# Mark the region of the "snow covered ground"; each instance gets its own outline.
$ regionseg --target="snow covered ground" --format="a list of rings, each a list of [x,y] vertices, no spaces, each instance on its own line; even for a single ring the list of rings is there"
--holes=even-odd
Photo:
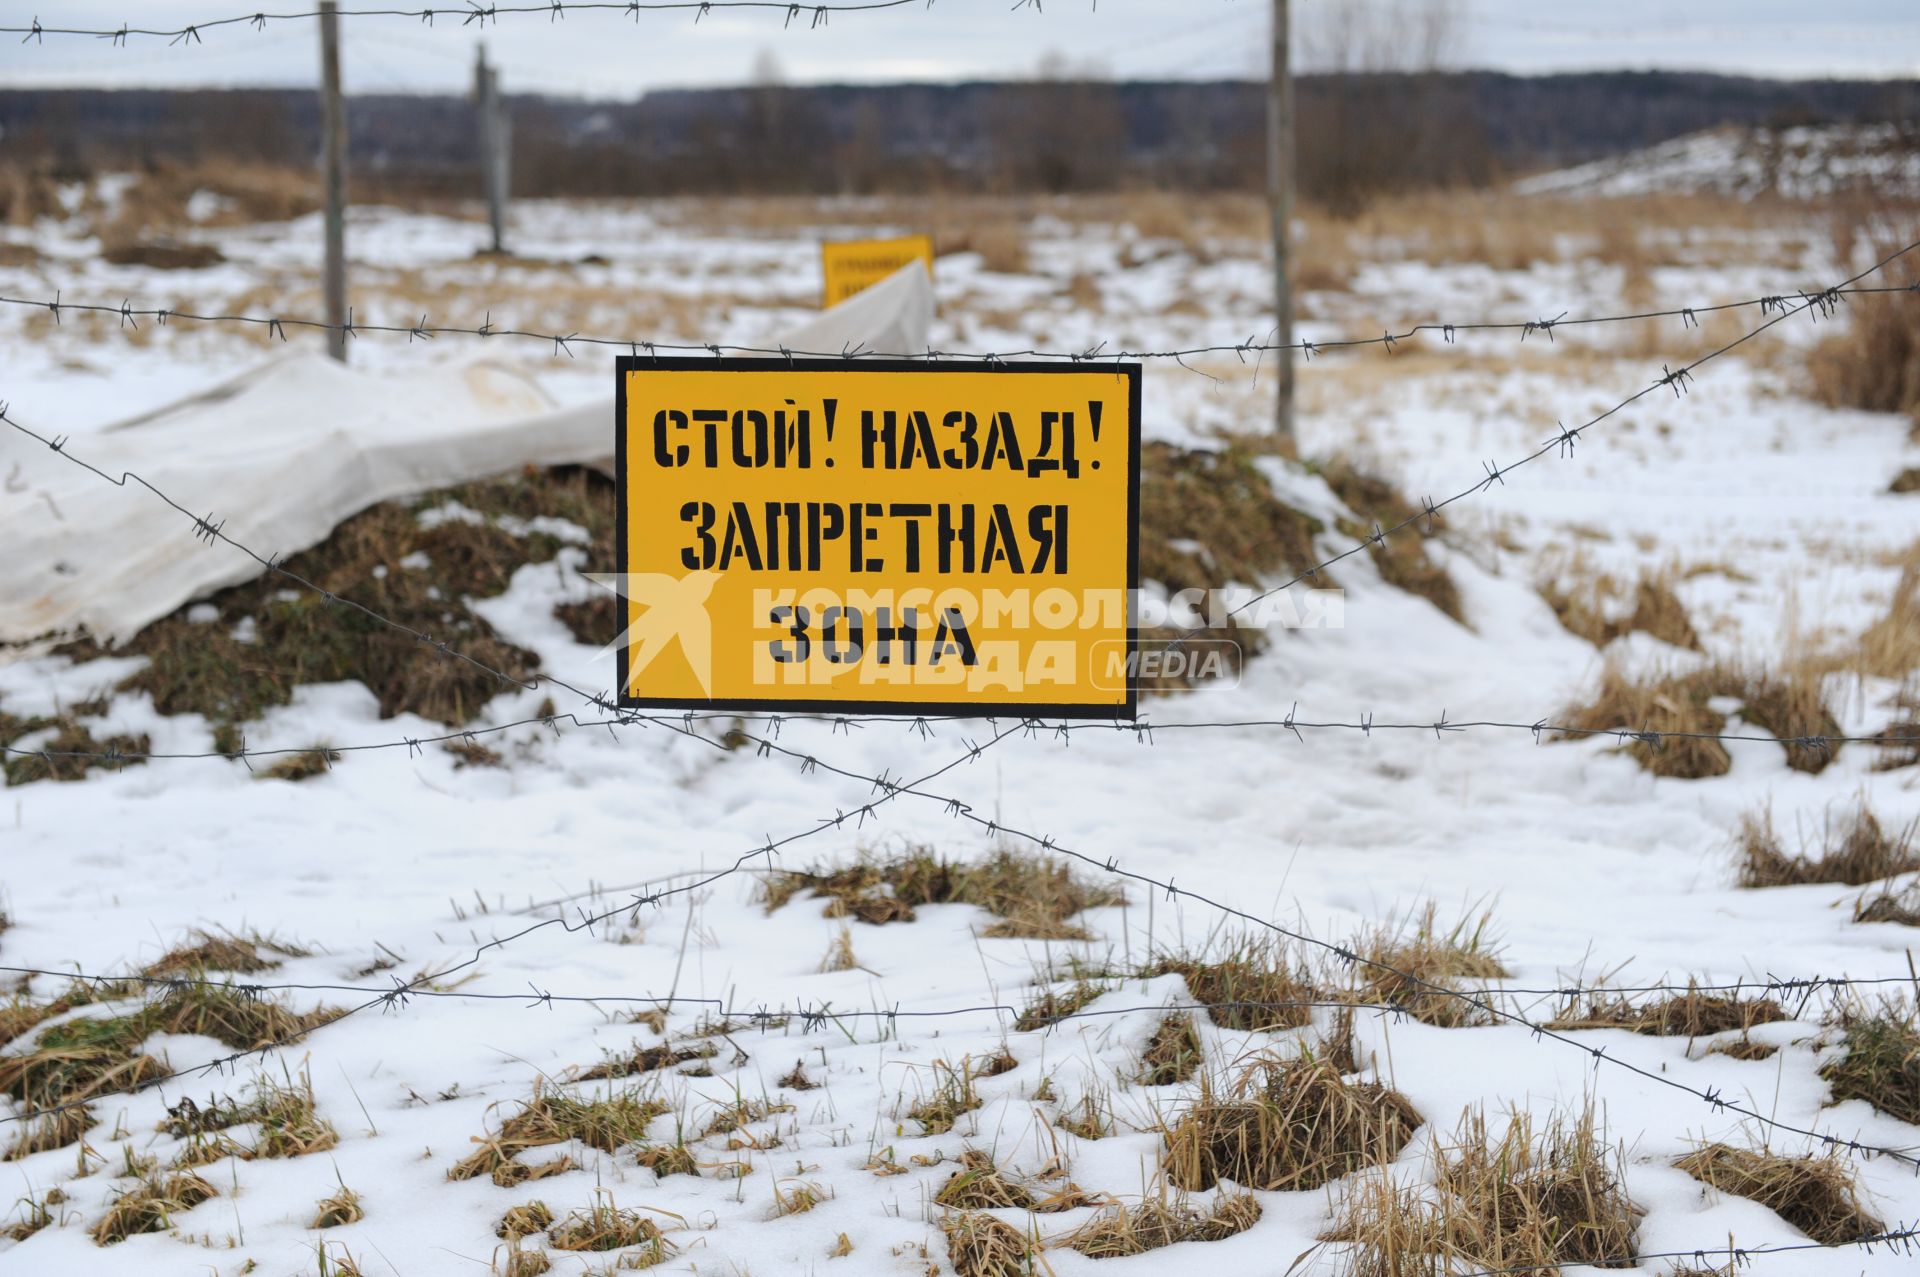
[[[850,926],[854,965],[822,971],[845,926],[804,895],[769,914],[742,873],[587,926],[581,920],[734,863],[771,840],[815,830],[779,853],[786,868],[920,843],[968,859],[1021,841],[952,816],[950,797],[989,819],[1337,945],[1433,902],[1446,922],[1486,911],[1512,987],[1909,975],[1914,929],[1853,922],[1851,887],[1735,888],[1730,843],[1742,815],[1768,806],[1788,829],[1862,796],[1889,826],[1920,816],[1912,769],[1876,772],[1874,749],[1849,747],[1820,775],[1790,770],[1775,744],[1736,745],[1724,778],[1652,778],[1607,740],[1539,744],[1528,731],[1180,730],[1009,734],[968,762],[968,750],[1014,725],[787,722],[777,743],[842,772],[670,729],[521,726],[504,733],[505,768],[465,767],[439,748],[360,754],[296,785],[221,760],[158,762],[0,793],[6,965],[117,975],[154,960],[195,927],[271,936],[309,950],[249,979],[284,986],[295,1009],[375,1003],[391,982],[477,960],[412,996],[319,1029],[287,1051],[95,1102],[85,1143],[21,1156],[0,1175],[55,1223],[0,1249],[4,1273],[312,1274],[348,1255],[364,1274],[504,1272],[501,1213],[536,1197],[562,1215],[605,1198],[664,1229],[667,1272],[914,1274],[952,1270],[935,1195],[970,1148],[1028,1179],[1057,1168],[1084,1191],[1129,1203],[1158,1193],[1161,1134],[1195,1088],[1138,1084],[1136,1059],[1170,1003],[1189,1001],[1178,976],[1121,979],[1079,1018],[1039,1032],[1012,1028],[1044,972],[1138,966],[1151,952],[1198,948],[1250,929],[1201,904],[1131,884],[1126,904],[1084,913],[1085,941],[992,938],[977,907],[927,905],[912,923]],[[1154,724],[1252,719],[1536,722],[1591,688],[1604,656],[1559,625],[1534,583],[1576,548],[1599,570],[1700,567],[1679,589],[1710,654],[1773,660],[1813,635],[1843,642],[1885,611],[1898,571],[1888,557],[1920,539],[1920,498],[1885,495],[1891,477],[1920,460],[1903,419],[1819,408],[1804,397],[1797,353],[1828,330],[1803,317],[1703,369],[1684,397],[1661,392],[1454,508],[1445,560],[1464,594],[1465,626],[1350,559],[1344,630],[1283,633],[1236,687],[1147,703]],[[1708,1053],[1706,1041],[1590,1029],[1572,1047],[1511,1023],[1452,1028],[1366,1011],[1354,1023],[1361,1068],[1401,1091],[1426,1120],[1398,1161],[1415,1178],[1470,1105],[1547,1115],[1593,1104],[1622,1156],[1643,1254],[1801,1244],[1802,1233],[1753,1201],[1707,1190],[1670,1163],[1700,1140],[1810,1147],[1666,1082],[1716,1094],[1785,1125],[1920,1153],[1920,1131],[1855,1100],[1833,1104],[1817,1069],[1839,1049],[1818,998],[1794,1018],[1754,1030],[1768,1059]],[[807,317],[818,287],[812,238],[692,224],[672,207],[531,203],[516,208],[515,244],[543,266],[474,261],[478,223],[386,209],[357,209],[351,233],[361,317],[496,325],[753,342]],[[1428,340],[1322,358],[1301,369],[1303,455],[1359,455],[1416,497],[1452,495],[1737,332],[1721,319],[1702,332],[1679,324]],[[993,272],[976,253],[941,259],[936,345],[972,350],[1232,344],[1262,332],[1267,270],[1253,245],[1143,242],[1128,226],[1034,222],[1026,273]],[[112,471],[114,440],[96,427],[220,380],[266,352],[262,334],[0,309],[10,414]],[[317,227],[300,223],[203,232],[228,262],[189,273],[104,266],[79,228],[12,230],[41,260],[0,269],[0,295],[312,314]],[[1514,271],[1383,256],[1341,290],[1307,294],[1302,335],[1321,341],[1424,321],[1523,320],[1626,310],[1619,270],[1577,257]],[[112,1247],[90,1236],[141,1158],[168,1164],[184,1145],[159,1127],[180,1098],[237,1095],[258,1075],[306,1077],[338,1144],[302,1158],[225,1157],[199,1169],[219,1195]],[[684,1130],[701,1174],[657,1176],[630,1149],[563,1145],[578,1168],[512,1188],[448,1173],[541,1086],[591,1096],[631,1083],[665,1103],[653,1140]],[[1237,1236],[1109,1260],[1050,1245],[1040,1271],[1086,1273],[1342,1271],[1343,1246],[1324,1242],[1347,1181],[1308,1191],[1258,1193],[1262,1218]],[[1194,445],[1266,421],[1270,373],[1229,354],[1151,365],[1144,399],[1147,436]],[[572,548],[479,608],[500,634],[579,686],[612,686],[611,664],[552,619],[554,603],[583,596]],[[421,718],[382,719],[368,690],[312,686],[247,730],[251,748],[392,742],[445,730]],[[524,366],[561,403],[603,397],[611,381],[606,351],[365,337],[352,357],[371,369],[488,355]],[[1649,283],[1662,304],[1692,305],[1779,292],[1852,273],[1810,221],[1790,279],[1758,266],[1659,267]],[[0,666],[0,713],[43,713],[90,698],[133,665],[39,655]],[[147,733],[157,751],[209,749],[208,725],[121,693],[96,716],[97,732]],[[1006,1049],[1017,1064],[974,1082],[981,1104],[940,1135],[906,1114],[944,1075]],[[660,1041],[713,1043],[717,1055],[617,1082],[566,1082],[569,1071]],[[1759,1274],[1902,1274],[1912,1257],[1848,1248],[1753,1257]],[[1920,1181],[1909,1164],[1857,1158],[1861,1187],[1881,1220],[1920,1220]],[[1306,1035],[1225,1029],[1195,1018],[1210,1071]],[[1846,733],[1883,728],[1894,687],[1879,681],[1835,701]],[[209,1037],[160,1035],[145,1050],[180,1071],[232,1054]],[[8,494],[62,459],[0,437]],[[1054,1240],[1099,1212],[1084,1205],[1055,1214],[991,1213]],[[1087,1096],[1111,1108],[1113,1133],[1086,1139],[1056,1124]],[[561,1273],[601,1270],[641,1251],[565,1252],[532,1237]],[[1703,660],[1636,634],[1610,654],[1645,665]],[[347,1186],[365,1218],[316,1231],[315,1204]],[[1290,500],[1334,513],[1324,483],[1274,465]],[[497,698],[481,724],[538,716],[544,692]],[[961,760],[918,793],[891,796],[860,777],[919,777]],[[741,1022],[756,1008],[884,1014]],[[723,1005],[736,1013],[729,1036],[690,1038]],[[708,1130],[714,1116],[763,1100],[740,1130]],[[1521,1015],[1551,1017],[1556,998],[1518,996]],[[672,996],[663,1027],[630,1017]],[[99,502],[152,500],[101,484]]]

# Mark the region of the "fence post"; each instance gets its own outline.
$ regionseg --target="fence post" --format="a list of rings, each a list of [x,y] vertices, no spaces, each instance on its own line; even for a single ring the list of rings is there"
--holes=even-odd
[[[510,126],[498,88],[498,71],[487,62],[485,45],[478,46],[475,74],[474,97],[477,106],[479,143],[491,234],[491,251],[496,254],[504,253],[504,220],[510,181]]]
[[[346,121],[341,86],[337,0],[321,0],[320,13],[322,99],[321,106],[322,153],[325,191],[325,241],[324,286],[330,355],[345,363],[347,313],[344,232],[346,165]]]
[[[1268,100],[1268,181],[1274,266],[1276,325],[1277,388],[1275,430],[1278,443],[1290,449],[1295,445],[1294,410],[1293,314],[1289,269],[1289,241],[1293,202],[1294,168],[1293,88],[1289,58],[1289,0],[1272,0],[1272,63]]]

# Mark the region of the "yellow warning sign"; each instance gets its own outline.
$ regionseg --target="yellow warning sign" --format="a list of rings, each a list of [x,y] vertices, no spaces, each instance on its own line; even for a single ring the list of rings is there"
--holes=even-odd
[[[617,362],[618,577],[624,631],[616,641],[623,706],[966,715],[1010,708],[1037,715],[1132,717],[1135,592],[1138,582],[1139,365],[621,357]]]
[[[843,301],[917,260],[924,262],[930,277],[934,268],[934,245],[931,236],[921,234],[889,239],[824,242],[822,246],[824,288],[823,306],[830,307]]]

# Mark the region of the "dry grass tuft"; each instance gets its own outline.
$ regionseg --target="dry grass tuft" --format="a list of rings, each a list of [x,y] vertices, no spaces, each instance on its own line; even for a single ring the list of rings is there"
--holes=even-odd
[[[1837,826],[1831,818],[1824,820],[1817,839],[1802,838],[1798,853],[1786,852],[1767,812],[1745,815],[1736,841],[1737,879],[1739,886],[1753,888],[1828,883],[1862,886],[1920,868],[1920,848],[1915,845],[1920,824],[1911,824],[1889,836],[1862,798],[1849,818]]]
[[[1425,517],[1424,508],[1409,501],[1392,483],[1377,475],[1361,470],[1342,458],[1320,467],[1318,471],[1341,501],[1365,522],[1342,520],[1337,525],[1342,534],[1357,539],[1371,538],[1374,524],[1390,529],[1418,516],[1421,520],[1380,541],[1371,541],[1367,551],[1384,581],[1425,599],[1456,622],[1466,623],[1458,588],[1447,569],[1434,561],[1427,548],[1427,540],[1445,528],[1443,516]]]
[[[677,1142],[672,1144],[656,1144],[635,1150],[635,1159],[637,1164],[651,1171],[660,1179],[676,1173],[699,1177],[698,1164],[692,1152],[684,1143]]]
[[[1685,779],[1719,776],[1731,769],[1731,758],[1722,742],[1688,736],[1726,734],[1726,717],[1709,703],[1720,697],[1740,701],[1739,718],[1784,742],[1789,767],[1816,775],[1832,761],[1840,746],[1818,743],[1810,738],[1839,735],[1839,725],[1824,699],[1820,679],[1809,671],[1774,674],[1715,664],[1691,672],[1660,674],[1638,682],[1609,662],[1593,700],[1563,711],[1565,731],[1554,739],[1585,739],[1590,733],[1624,733],[1634,737],[1625,751],[1654,775]]]
[[[1182,1242],[1223,1240],[1246,1230],[1261,1219],[1262,1209],[1252,1194],[1222,1194],[1204,1215],[1181,1201],[1147,1199],[1132,1208],[1112,1206],[1071,1233],[1058,1244],[1093,1258],[1133,1256]]]
[[[192,1172],[175,1172],[163,1178],[152,1176],[142,1181],[115,1200],[92,1230],[93,1241],[102,1246],[114,1245],[133,1235],[168,1231],[172,1228],[174,1216],[218,1195],[214,1186]]]
[[[1227,942],[1216,954],[1196,956],[1167,956],[1150,963],[1138,974],[1149,977],[1176,973],[1183,978],[1194,1001],[1207,1003],[1212,1022],[1223,1028],[1243,1031],[1294,1028],[1309,1023],[1317,990],[1312,977],[1283,943],[1265,936],[1241,935]]]
[[[1828,660],[1828,668],[1848,670],[1865,676],[1897,680],[1909,678],[1920,666],[1920,543],[1914,543],[1897,556],[1901,571],[1885,614],[1871,622],[1846,651]],[[1920,481],[1920,471],[1908,471]]]
[[[905,1116],[920,1123],[925,1135],[940,1135],[952,1130],[961,1115],[981,1107],[981,1101],[974,1089],[975,1074],[966,1060],[958,1068],[937,1059],[931,1066],[933,1088],[918,1099],[908,1109]]]
[[[303,1014],[290,1011],[284,1003],[225,984],[187,983],[169,987],[163,997],[121,1015],[72,1018],[40,1030],[32,1051],[0,1058],[0,1091],[33,1108],[54,1108],[133,1088],[166,1072],[161,1064],[139,1048],[156,1033],[196,1034],[213,1038],[239,1051],[290,1041],[341,1014],[330,1007]]]
[[[658,1226],[639,1212],[615,1206],[609,1194],[601,1190],[588,1210],[573,1212],[547,1229],[549,1244],[559,1250],[600,1252],[638,1248],[632,1255],[621,1257],[621,1268],[640,1269],[653,1266],[670,1258],[678,1250],[664,1236]]]
[[[144,764],[143,756],[151,747],[150,736],[111,735],[103,739],[96,738],[90,729],[66,714],[53,719],[14,719],[0,713],[0,745],[10,745],[26,733],[52,727],[55,734],[34,746],[41,753],[8,755],[3,770],[6,786],[19,786],[39,781],[71,782],[84,779],[90,771]]]
[[[1441,1191],[1465,1205],[1477,1243],[1465,1257],[1491,1268],[1530,1263],[1585,1264],[1607,1267],[1631,1265],[1635,1251],[1635,1210],[1619,1180],[1618,1154],[1600,1141],[1591,1107],[1570,1123],[1557,1117],[1536,1135],[1530,1117],[1516,1114],[1497,1143],[1488,1141],[1483,1113],[1470,1113],[1441,1167],[1438,1182]]]
[[[542,1088],[491,1136],[473,1139],[481,1147],[449,1170],[449,1179],[464,1180],[484,1174],[498,1178],[499,1172],[526,1150],[575,1140],[608,1154],[628,1144],[644,1144],[649,1123],[668,1110],[666,1105],[631,1089],[588,1101]]]
[[[709,1042],[690,1046],[675,1046],[667,1042],[645,1047],[637,1043],[626,1053],[608,1052],[605,1061],[577,1073],[571,1080],[580,1081],[615,1079],[652,1072],[690,1062],[710,1059],[718,1055],[718,1049]]]
[[[1204,1191],[1224,1178],[1247,1188],[1266,1191],[1312,1189],[1369,1164],[1395,1155],[1423,1120],[1402,1095],[1376,1083],[1347,1083],[1333,1063],[1307,1053],[1290,1060],[1262,1059],[1244,1071],[1227,1097],[1216,1096],[1207,1087],[1175,1126],[1165,1131],[1165,1168],[1172,1183],[1183,1190]]]
[[[196,929],[186,942],[176,946],[140,970],[141,975],[153,978],[179,976],[199,978],[210,972],[252,974],[278,967],[284,957],[307,957],[311,951],[256,935],[219,934]]]
[[[518,1239],[545,1231],[554,1221],[554,1214],[543,1201],[535,1200],[511,1207],[505,1211],[495,1228],[495,1235],[504,1239]]]
[[[1873,1009],[1851,1009],[1841,1019],[1843,1054],[1820,1069],[1820,1075],[1829,1082],[1835,1102],[1858,1099],[1904,1122],[1920,1126],[1920,1022],[1913,1008],[1888,1001]]]
[[[1202,1060],[1202,1046],[1190,1016],[1182,1011],[1165,1016],[1142,1051],[1139,1081],[1144,1085],[1163,1086],[1187,1081],[1194,1075]]]
[[[1816,346],[1807,358],[1816,399],[1831,406],[1907,415],[1920,429],[1920,317],[1909,300],[1897,297],[1857,297],[1849,299],[1847,329]]]
[[[1470,1112],[1443,1157],[1432,1193],[1396,1184],[1384,1165],[1352,1186],[1340,1219],[1326,1239],[1351,1245],[1345,1271],[1363,1277],[1433,1277],[1462,1268],[1546,1274],[1571,1266],[1625,1267],[1634,1264],[1636,1211],[1620,1185],[1617,1153],[1598,1142],[1590,1110],[1571,1123],[1556,1119],[1536,1135],[1529,1117],[1516,1115],[1498,1141],[1489,1141],[1483,1114]]]
[[[1675,1167],[1720,1192],[1748,1198],[1771,1210],[1813,1240],[1829,1246],[1843,1245],[1880,1231],[1884,1225],[1860,1204],[1854,1167],[1837,1155],[1786,1157],[1763,1150],[1740,1149],[1719,1143],[1708,1143],[1674,1162]]]
[[[1047,989],[1025,1007],[1015,1021],[1015,1030],[1022,1032],[1031,1032],[1044,1029],[1076,1014],[1109,990],[1112,986],[1091,980],[1081,979],[1065,990]]]
[[[525,1183],[544,1179],[579,1168],[570,1156],[562,1155],[539,1163],[528,1163],[515,1160],[506,1162],[495,1168],[490,1177],[498,1187],[514,1187]]]
[[[1008,1179],[998,1170],[990,1156],[977,1150],[966,1150],[960,1157],[961,1167],[936,1192],[933,1199],[936,1204],[959,1210],[980,1210],[1000,1208],[1033,1208],[1036,1203],[1031,1192]]]
[[[257,779],[299,782],[327,774],[344,756],[325,742],[318,742],[311,748],[280,757],[269,766],[256,772]]]
[[[1437,908],[1431,902],[1401,925],[1380,928],[1367,938],[1361,951],[1364,962],[1358,966],[1361,1000],[1393,1004],[1423,1022],[1443,1027],[1465,1027],[1489,1023],[1489,1013],[1465,998],[1448,992],[1461,981],[1482,981],[1505,978],[1508,974],[1487,931],[1491,913],[1465,917],[1444,933],[1437,924]]]
[[[885,859],[864,856],[847,868],[773,872],[762,878],[757,897],[771,913],[803,891],[828,900],[824,915],[881,924],[914,920],[917,906],[948,903],[969,904],[986,909],[999,919],[982,930],[987,937],[1056,940],[1089,939],[1089,933],[1068,919],[1086,909],[1124,904],[1124,896],[1116,890],[1088,885],[1053,857],[1026,855],[1003,849],[977,864],[945,860],[922,846]]]
[[[1775,1000],[1764,998],[1746,998],[1701,992],[1690,979],[1687,993],[1636,1004],[1630,998],[1594,992],[1585,1007],[1550,1020],[1548,1027],[1563,1030],[1618,1028],[1645,1035],[1695,1038],[1736,1031],[1745,1034],[1756,1025],[1779,1022],[1790,1018]]]
[[[37,1153],[65,1147],[81,1140],[93,1124],[94,1118],[89,1106],[82,1104],[69,1108],[62,1108],[34,1120],[10,1143],[2,1160],[17,1161]]]
[[[1643,571],[1631,588],[1606,573],[1586,577],[1567,587],[1554,580],[1540,584],[1539,592],[1568,631],[1600,647],[1633,632],[1641,632],[1678,647],[1700,651],[1701,643],[1688,613],[1673,589],[1678,574],[1670,567],[1653,573]]]
[[[1032,1277],[1037,1265],[1043,1264],[1037,1239],[987,1214],[964,1210],[939,1222],[947,1242],[949,1260],[957,1277]]]
[[[1890,882],[1871,895],[1865,893],[1856,901],[1853,917],[1854,922],[1873,923],[1884,922],[1920,928],[1920,877],[1900,888]]]
[[[830,1199],[833,1195],[831,1190],[811,1181],[793,1181],[784,1185],[776,1183],[773,1189],[774,1202],[770,1217],[777,1218],[810,1212],[822,1202]]]
[[[828,949],[819,966],[820,973],[831,973],[858,969],[860,964],[854,950],[851,927],[843,924]]]
[[[493,1269],[501,1277],[542,1277],[552,1269],[552,1261],[544,1251],[522,1249],[516,1241],[510,1241],[506,1246],[496,1250]]]
[[[281,1158],[302,1156],[332,1148],[338,1143],[338,1135],[330,1123],[318,1116],[309,1080],[303,1075],[297,1084],[289,1079],[284,1085],[265,1078],[256,1084],[256,1097],[251,1106],[250,1117],[259,1127],[259,1134],[248,1156],[255,1158]]]
[[[348,1225],[360,1221],[365,1215],[360,1196],[342,1183],[338,1192],[318,1202],[315,1215],[309,1227],[319,1229]]]

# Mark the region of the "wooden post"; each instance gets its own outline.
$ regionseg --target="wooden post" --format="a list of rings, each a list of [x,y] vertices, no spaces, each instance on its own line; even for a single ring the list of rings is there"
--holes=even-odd
[[[1272,0],[1272,64],[1268,106],[1268,172],[1276,306],[1275,340],[1282,348],[1276,352],[1278,380],[1275,427],[1278,442],[1289,448],[1295,445],[1294,416],[1294,359],[1290,346],[1293,341],[1292,295],[1289,274],[1289,243],[1293,204],[1294,170],[1293,87],[1289,60],[1289,0]]]
[[[487,63],[485,45],[480,45],[475,70],[474,98],[478,116],[479,144],[491,233],[491,251],[496,254],[504,253],[504,220],[510,180],[510,127],[498,89],[498,71]]]
[[[338,12],[335,0],[322,0],[320,11],[322,101],[321,106],[322,153],[325,193],[325,239],[324,290],[331,356],[345,362],[347,305],[344,224],[346,200],[346,125],[340,73]]]

